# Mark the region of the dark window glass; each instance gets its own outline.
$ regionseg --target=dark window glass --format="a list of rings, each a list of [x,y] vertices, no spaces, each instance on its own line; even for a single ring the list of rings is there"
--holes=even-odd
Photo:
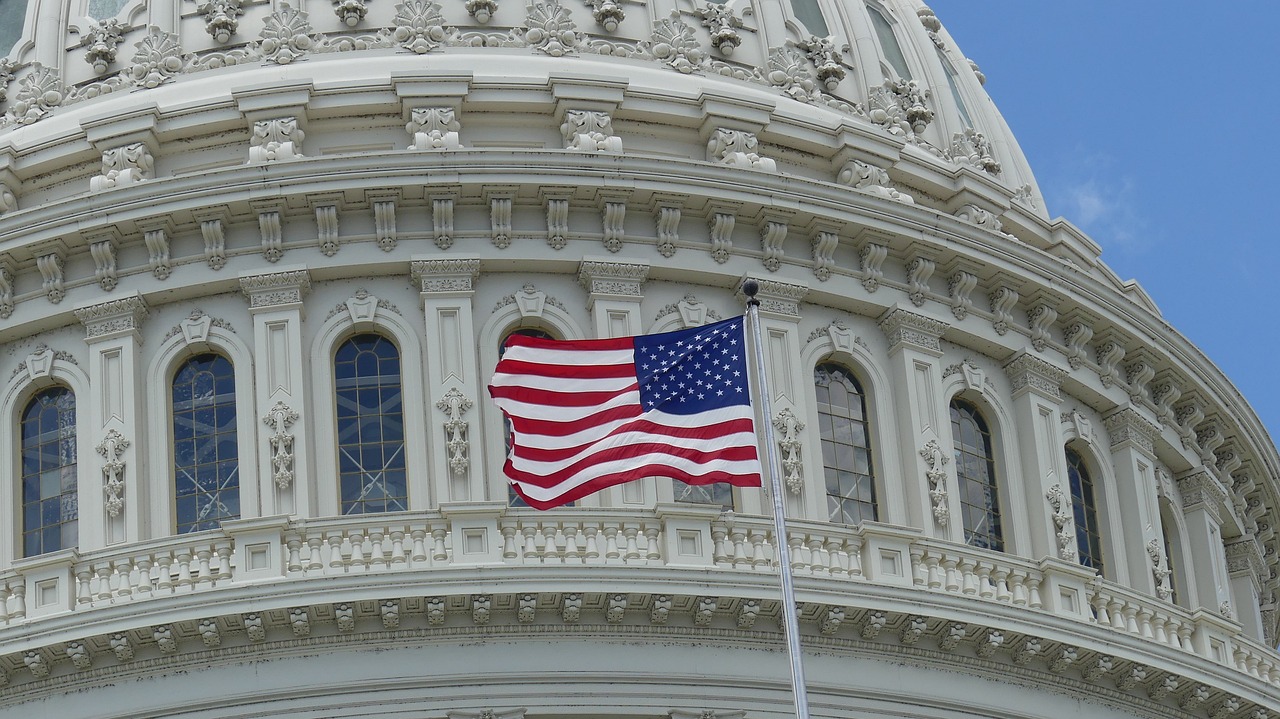
[[[549,333],[540,329],[532,328],[523,328],[512,331],[505,336],[499,346],[499,359],[505,352],[507,339],[514,335],[518,335],[546,339],[557,339]],[[515,491],[510,482],[506,482],[509,506],[525,508],[529,506]],[[509,456],[512,445],[511,423],[504,415],[503,428],[505,449]],[[572,506],[571,503],[565,506]]]
[[[1092,568],[1101,574],[1103,570],[1103,561],[1097,512],[1097,506],[1093,482],[1080,454],[1069,447],[1065,450],[1071,491],[1079,561],[1084,566]]]
[[[29,0],[2,0],[0,4],[0,58],[4,58],[21,39]],[[11,91],[17,89],[11,87]]]
[[[815,367],[815,389],[829,516],[832,522],[857,524],[865,520],[877,520],[874,474],[864,392],[854,377],[841,365],[826,363]]]
[[[960,494],[965,542],[970,545],[1000,551],[1004,550],[999,503],[995,474],[991,437],[987,424],[975,406],[967,401],[956,399],[949,404],[954,446],[954,455]]]
[[[791,0],[792,9],[796,17],[805,27],[812,34],[819,37],[827,37],[830,33],[819,4],[818,0]]]
[[[78,542],[78,506],[76,440],[76,411],[74,394],[66,388],[56,387],[39,392],[28,404],[21,417],[21,463],[23,516],[22,555],[28,557],[77,546]]]
[[[389,339],[375,334],[360,334],[346,341],[338,349],[335,356],[335,372],[338,467],[342,514],[356,514],[408,510],[408,500],[401,381],[401,366],[398,350]]]
[[[877,8],[868,5],[868,12],[877,36],[886,59],[898,75],[898,79],[907,80],[912,79],[904,56],[889,19]]]
[[[1170,529],[1171,520],[1166,517],[1161,516],[1161,524],[1162,540],[1164,549],[1166,568],[1169,572],[1168,579],[1168,584],[1170,591],[1169,601],[1175,604],[1179,604],[1179,590],[1177,580],[1177,573],[1174,569],[1175,563],[1174,544],[1171,540]]]
[[[240,517],[238,457],[234,370],[229,360],[216,354],[203,354],[190,359],[178,369],[172,384],[175,502],[178,533],[217,528],[223,519],[234,519]]]

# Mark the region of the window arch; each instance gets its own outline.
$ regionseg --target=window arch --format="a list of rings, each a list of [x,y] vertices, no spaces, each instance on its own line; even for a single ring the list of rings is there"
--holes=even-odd
[[[1065,451],[1072,503],[1079,561],[1081,565],[1092,568],[1102,575],[1104,568],[1097,509],[1098,505],[1093,480],[1082,455],[1067,445]]]
[[[336,404],[338,468],[341,509],[343,515],[408,510],[408,496],[400,352],[391,341],[378,333],[357,334],[339,345],[334,360]]]
[[[898,79],[911,81],[912,77],[900,44],[897,39],[890,20],[881,9],[871,4],[867,4],[866,7],[873,27],[885,58],[891,67],[898,75]]]
[[[512,336],[518,335],[543,339],[557,339],[554,335],[542,329],[531,327],[519,328],[504,334],[499,345],[498,356],[500,360],[505,353],[507,340]],[[513,486],[503,478],[507,491],[508,506],[513,507],[525,508],[529,506],[515,491]],[[504,416],[503,423],[504,456],[509,455],[512,447],[512,426],[510,420]],[[568,506],[572,506],[571,502]]]
[[[26,405],[20,420],[22,499],[23,510],[22,529],[23,556],[29,557],[78,545],[78,518],[76,414],[75,395],[66,387],[53,387],[39,392]]]
[[[871,446],[865,392],[850,371],[841,365],[829,362],[820,364],[814,370],[815,392],[824,469],[828,512],[830,521],[851,524],[877,520],[878,516]]]
[[[171,388],[173,459],[176,530],[181,533],[217,528],[223,520],[240,517],[239,489],[240,484],[234,368],[229,360],[219,354],[205,353],[188,359],[175,372]]]
[[[967,544],[999,551],[1004,551],[999,500],[995,472],[991,434],[986,421],[974,403],[956,397],[949,404],[955,461],[962,511],[964,539]]]

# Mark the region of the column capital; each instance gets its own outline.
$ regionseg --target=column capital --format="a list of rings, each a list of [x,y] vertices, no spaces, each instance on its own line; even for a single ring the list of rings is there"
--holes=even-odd
[[[1261,583],[1262,579],[1269,576],[1266,565],[1263,549],[1255,537],[1250,535],[1225,542],[1225,549],[1228,573],[1232,575],[1243,573],[1249,573]]]
[[[297,269],[271,273],[244,275],[240,277],[240,284],[243,292],[249,300],[251,312],[268,309],[280,309],[286,306],[300,305],[303,297],[311,288],[309,273],[304,269]]]
[[[421,293],[447,293],[452,294],[472,292],[474,280],[480,275],[480,259],[472,257],[462,257],[445,259],[415,259],[411,261],[410,271],[413,281],[418,284]]]
[[[600,299],[637,299],[641,297],[641,285],[647,278],[650,267],[647,262],[637,261],[618,261],[585,257],[579,266],[578,280],[589,293],[591,302]]]
[[[901,348],[908,347],[938,357],[942,355],[940,340],[942,335],[948,327],[946,323],[900,308],[895,307],[882,314],[878,321],[878,325],[889,341],[891,354],[898,352]]]
[[[740,287],[749,279],[755,281],[759,287],[757,298],[760,302],[761,313],[772,315],[778,318],[796,320],[800,317],[799,304],[806,297],[810,290],[807,284],[765,278],[748,273],[743,275],[738,281],[739,297],[741,297]]]
[[[1148,456],[1154,458],[1154,443],[1160,432],[1159,428],[1131,407],[1125,407],[1103,418],[1103,423],[1110,437],[1111,449],[1115,451],[1129,447],[1135,447]]]
[[[1061,402],[1060,387],[1068,373],[1044,360],[1023,350],[1002,368],[1013,383],[1013,396],[1017,397],[1027,392],[1034,392],[1056,403]]]
[[[88,306],[75,310],[76,316],[86,327],[86,340],[93,342],[131,334],[137,338],[141,323],[148,315],[149,311],[141,295],[135,295]]]
[[[1221,523],[1221,513],[1219,508],[1225,504],[1228,498],[1227,491],[1209,471],[1202,469],[1197,469],[1180,476],[1177,480],[1177,486],[1184,510],[1203,507],[1213,518],[1216,523]]]

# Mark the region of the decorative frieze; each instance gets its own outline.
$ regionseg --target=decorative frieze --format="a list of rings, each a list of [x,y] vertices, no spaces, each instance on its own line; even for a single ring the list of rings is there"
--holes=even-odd
[[[448,462],[453,473],[460,476],[466,475],[469,465],[469,447],[468,422],[461,417],[474,405],[473,401],[465,396],[458,387],[452,387],[436,404],[437,408],[446,414],[446,418],[443,424],[447,440]]]
[[[1019,395],[1026,390],[1035,391],[1055,401],[1061,401],[1060,386],[1067,376],[1067,372],[1039,358],[1024,351],[1003,367],[1012,384],[1014,395]]]
[[[110,429],[95,449],[104,461],[101,467],[104,490],[104,509],[111,518],[119,517],[124,507],[125,479],[124,475],[126,464],[123,459],[124,453],[131,443],[117,429]]]
[[[254,122],[250,140],[249,163],[263,163],[279,161],[289,161],[302,158],[301,144],[305,137],[304,131],[299,127],[297,118],[293,116],[260,120]]]
[[[803,464],[801,454],[803,443],[799,435],[805,426],[790,408],[784,408],[771,420],[778,433],[776,438],[781,454],[785,485],[795,495],[801,494],[803,487]]]
[[[277,488],[282,491],[287,490],[295,479],[293,443],[294,439],[291,427],[300,417],[299,413],[282,401],[277,401],[261,420],[269,429],[270,458],[272,466],[272,477]]]
[[[641,285],[647,278],[650,266],[640,263],[589,261],[584,261],[579,264],[578,280],[593,297],[605,296],[614,297],[637,298],[641,296]]]
[[[716,128],[707,144],[707,158],[708,162],[746,169],[756,169],[768,172],[776,172],[776,164],[774,160],[763,157],[758,153],[759,143],[754,133],[726,128]]]
[[[149,313],[145,302],[141,297],[136,295],[102,303],[76,310],[75,315],[86,327],[86,338],[92,340],[123,333],[138,332],[141,328],[141,323]]]
[[[411,262],[411,277],[422,293],[435,292],[472,292],[473,282],[479,275],[481,260],[470,258],[415,260]]]
[[[301,303],[303,296],[310,291],[310,279],[307,270],[294,270],[285,272],[245,276],[240,278],[241,289],[249,300],[251,310],[276,307]]]
[[[947,328],[945,323],[895,307],[880,318],[879,327],[889,340],[891,353],[903,347],[907,347],[938,356],[942,353],[940,342],[941,337]]]
[[[102,165],[101,174],[90,178],[90,192],[99,192],[123,187],[146,180],[153,168],[154,160],[148,147],[143,143],[133,143],[119,147],[107,149],[102,152]]]
[[[929,495],[932,505],[932,511],[935,522],[943,528],[949,525],[949,508],[945,465],[949,463],[950,459],[942,450],[936,439],[930,439],[919,451],[920,456],[924,459],[926,466],[925,475],[929,489]]]
[[[455,109],[451,107],[430,107],[428,108],[412,108],[411,119],[405,126],[406,130],[414,139],[408,150],[454,150],[461,149],[460,136],[460,124],[455,117]]]
[[[1110,439],[1113,450],[1124,445],[1131,445],[1154,457],[1154,443],[1159,435],[1159,428],[1145,418],[1138,412],[1131,408],[1124,408],[1105,417],[1103,422]]]

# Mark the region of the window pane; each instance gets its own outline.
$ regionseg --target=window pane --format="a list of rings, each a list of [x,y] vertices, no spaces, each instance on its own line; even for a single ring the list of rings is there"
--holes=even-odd
[[[913,78],[908,69],[906,61],[889,20],[876,8],[868,6],[868,12],[886,59],[894,70],[902,80],[909,80]]]
[[[0,58],[6,56],[21,38],[24,25],[28,0],[3,0],[0,4]]]
[[[1103,570],[1103,560],[1101,548],[1100,533],[1092,479],[1081,455],[1069,447],[1065,450],[1073,509],[1075,529],[1080,563],[1084,566],[1093,568],[1101,574]]]
[[[797,19],[814,35],[821,37],[827,37],[830,33],[817,0],[791,0],[792,9]]]
[[[957,477],[959,486],[966,543],[974,546],[1004,551],[999,505],[990,432],[986,423],[975,406],[967,401],[956,399],[951,402],[950,411]]]
[[[23,556],[31,556],[76,546],[78,507],[76,481],[76,412],[74,395],[66,388],[51,388],[38,393],[28,404],[20,420],[21,452],[23,457],[21,485],[23,490]]]
[[[408,507],[407,486],[404,480],[403,403],[399,352],[389,339],[375,334],[362,334],[344,342],[335,354],[335,386],[337,390],[337,404],[339,485],[343,514],[358,514],[389,511],[405,511]]]
[[[965,126],[970,128],[974,127],[971,117],[963,100],[959,90],[956,72],[950,62],[939,52],[939,57],[944,69],[949,88],[957,107],[961,119]]]
[[[874,521],[877,517],[873,474],[873,464],[866,418],[865,397],[860,387],[849,371],[840,365],[825,363],[816,367],[814,377],[815,389],[819,395],[829,397],[829,403],[818,405],[819,429],[826,479],[829,515],[830,521],[855,524],[867,520]]]
[[[218,528],[223,520],[239,518],[239,500],[238,453],[234,369],[229,360],[217,354],[202,354],[188,360],[175,373],[172,387],[174,495],[177,533],[183,533]]]

